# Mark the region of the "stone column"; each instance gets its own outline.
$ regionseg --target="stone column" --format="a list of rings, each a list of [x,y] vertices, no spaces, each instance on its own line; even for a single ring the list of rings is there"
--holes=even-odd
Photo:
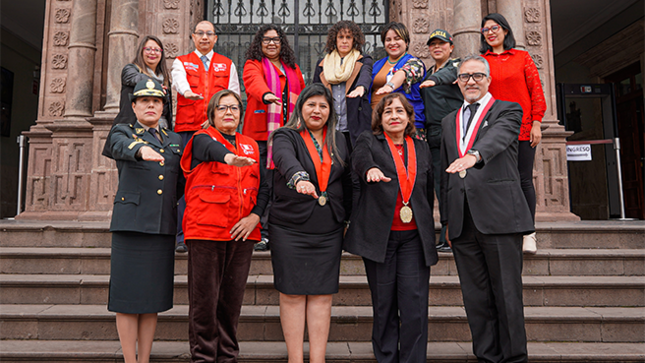
[[[68,86],[66,96],[66,105],[64,119],[81,119],[92,115],[92,110],[94,63],[96,48],[96,26],[97,0],[75,0],[73,4],[72,11],[73,16],[71,21],[70,42],[68,47],[69,53]]]
[[[452,34],[454,38],[455,49],[453,53],[454,56],[463,57],[469,54],[479,54],[480,34],[480,23],[482,18],[481,9],[481,2],[478,0],[454,0],[454,10],[453,21],[454,31]]]
[[[522,2],[517,0],[497,0],[497,12],[503,15],[508,21],[510,26],[513,31],[516,42],[516,47],[522,49],[526,49],[523,15]]]
[[[117,113],[119,107],[121,84],[121,72],[124,65],[130,62],[135,54],[138,40],[139,0],[114,0],[112,3],[112,8],[110,20],[111,23],[108,35],[109,39],[109,50],[107,76],[107,83],[105,111],[109,113]]]

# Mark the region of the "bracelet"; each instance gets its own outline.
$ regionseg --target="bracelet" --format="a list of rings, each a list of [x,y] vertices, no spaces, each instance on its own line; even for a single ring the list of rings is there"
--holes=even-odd
[[[291,189],[295,189],[296,188],[296,184],[300,181],[310,181],[310,177],[308,173],[305,171],[300,171],[293,174],[295,175],[292,176],[287,184],[287,187]]]
[[[389,86],[390,86],[393,90],[397,88],[395,86],[392,82],[388,82],[384,85]]]

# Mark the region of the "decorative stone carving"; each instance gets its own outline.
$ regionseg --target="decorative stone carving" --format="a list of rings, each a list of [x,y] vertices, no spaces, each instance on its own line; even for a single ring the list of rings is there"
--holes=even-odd
[[[66,69],[67,65],[67,56],[62,54],[57,54],[52,57],[52,68],[55,69]]]
[[[50,86],[50,92],[53,93],[65,93],[66,81],[64,78],[55,78],[51,81]]]
[[[69,38],[69,36],[67,32],[60,31],[55,33],[53,39],[54,41],[54,45],[59,46],[67,46]]]
[[[412,0],[413,7],[416,9],[424,9],[428,7],[428,0]]]
[[[542,38],[541,34],[537,31],[530,31],[526,33],[526,37],[528,45],[533,46],[540,46],[542,43]]]
[[[524,13],[526,23],[539,23],[540,21],[540,12],[539,8],[527,8]]]
[[[178,21],[173,18],[169,18],[164,20],[162,25],[163,29],[163,32],[167,34],[177,34],[180,25]]]
[[[428,47],[425,43],[419,42],[421,43],[416,43],[413,47],[414,54],[418,57],[423,58],[427,58],[431,57],[431,55]]]
[[[48,109],[49,113],[50,116],[55,117],[60,117],[63,115],[64,109],[64,102],[62,101],[56,101],[51,103]]]
[[[172,42],[167,42],[164,47],[164,51],[166,56],[166,58],[176,58],[178,54],[179,50],[179,48],[176,43]]]
[[[543,63],[544,61],[542,55],[538,54],[534,54],[533,53],[532,58],[535,64],[538,69],[542,69],[543,67]]]
[[[180,0],[163,0],[164,8],[169,9],[178,9],[179,1]]]
[[[425,34],[429,32],[429,22],[427,19],[423,18],[419,18],[415,20],[414,19],[413,28],[414,33],[421,34]]]
[[[56,10],[55,15],[55,21],[58,23],[66,23],[69,21],[70,15],[71,14],[69,10],[61,8]]]

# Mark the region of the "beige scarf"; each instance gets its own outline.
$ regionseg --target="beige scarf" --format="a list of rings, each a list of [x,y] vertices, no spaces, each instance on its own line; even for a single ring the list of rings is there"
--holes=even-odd
[[[323,61],[323,70],[326,80],[331,84],[339,84],[348,80],[353,72],[356,61],[360,57],[360,53],[357,49],[352,49],[349,54],[345,56],[341,66],[341,58],[337,50],[334,50],[326,55]]]

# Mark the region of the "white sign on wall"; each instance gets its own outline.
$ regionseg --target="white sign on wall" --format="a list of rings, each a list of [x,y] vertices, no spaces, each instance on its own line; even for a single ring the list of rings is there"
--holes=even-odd
[[[567,161],[592,161],[591,148],[591,144],[581,144],[579,145],[567,145],[566,148],[567,157]]]

